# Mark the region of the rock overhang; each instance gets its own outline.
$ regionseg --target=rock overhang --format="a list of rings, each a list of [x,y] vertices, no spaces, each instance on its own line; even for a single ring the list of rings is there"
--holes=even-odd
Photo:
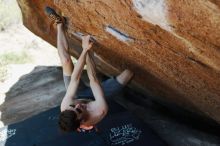
[[[24,25],[34,33],[55,46],[56,46],[56,29],[51,24],[50,20],[45,16],[44,9],[47,6],[51,6],[60,14],[67,18],[67,34],[70,47],[70,51],[73,56],[78,57],[81,51],[80,42],[80,38],[81,34],[89,34],[93,36],[96,41],[94,48],[96,55],[96,62],[100,71],[109,75],[115,75],[127,67],[135,72],[134,83],[136,87],[153,96],[159,97],[158,100],[166,102],[174,103],[186,109],[211,118],[220,123],[220,51],[220,5],[218,1],[214,0],[202,1],[204,0],[188,0],[182,1],[172,0],[105,0],[101,1],[97,0],[45,0],[41,1],[31,0],[17,0],[22,11]]]

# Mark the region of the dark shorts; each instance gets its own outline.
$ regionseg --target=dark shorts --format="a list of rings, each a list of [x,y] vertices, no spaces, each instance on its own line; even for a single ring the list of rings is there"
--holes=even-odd
[[[120,93],[122,90],[124,86],[118,82],[116,78],[110,78],[106,80],[101,83],[101,86],[104,92],[104,95],[106,98],[107,99]],[[94,100],[96,99],[94,97],[92,91],[90,87],[86,86],[82,80],[80,80],[80,81],[76,95],[77,97],[75,98],[79,99]],[[70,82],[71,78],[71,76],[64,76],[64,81],[66,89],[67,89],[68,86]]]

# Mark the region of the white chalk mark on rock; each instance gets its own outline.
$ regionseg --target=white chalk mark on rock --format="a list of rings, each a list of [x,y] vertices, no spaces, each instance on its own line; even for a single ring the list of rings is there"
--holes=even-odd
[[[172,27],[171,29],[169,22],[168,24],[167,15],[166,16],[167,12],[168,14],[167,7],[165,0],[133,0],[133,4],[136,11],[142,16],[144,20],[151,23],[155,25],[159,25],[162,28],[168,31],[172,31]]]
[[[116,29],[111,26],[107,26],[105,29],[106,31],[115,37],[119,40],[125,42],[134,40],[126,34],[123,33]]]

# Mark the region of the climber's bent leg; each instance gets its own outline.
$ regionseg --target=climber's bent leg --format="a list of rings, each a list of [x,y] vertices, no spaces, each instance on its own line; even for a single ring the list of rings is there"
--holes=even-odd
[[[62,64],[63,70],[63,74],[66,76],[71,76],[73,70],[73,66],[74,67],[70,56],[68,52],[68,45],[65,34],[63,29],[63,25],[62,23],[58,23],[57,26],[57,43],[58,53]]]
[[[125,70],[120,74],[116,77],[116,79],[120,84],[125,85],[131,80],[134,74],[133,72],[127,69]]]
[[[123,89],[126,84],[130,81],[133,76],[133,72],[132,72],[129,70],[124,70],[122,73],[117,76],[106,80],[102,82],[102,86],[104,93],[104,94],[107,99],[112,97],[120,93]]]

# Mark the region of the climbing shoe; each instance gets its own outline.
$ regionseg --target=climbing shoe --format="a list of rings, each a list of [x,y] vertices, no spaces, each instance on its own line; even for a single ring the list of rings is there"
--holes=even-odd
[[[53,20],[56,24],[61,23],[62,23],[62,17],[57,14],[54,9],[50,8],[51,7],[46,7],[45,10],[45,12],[51,20]]]

